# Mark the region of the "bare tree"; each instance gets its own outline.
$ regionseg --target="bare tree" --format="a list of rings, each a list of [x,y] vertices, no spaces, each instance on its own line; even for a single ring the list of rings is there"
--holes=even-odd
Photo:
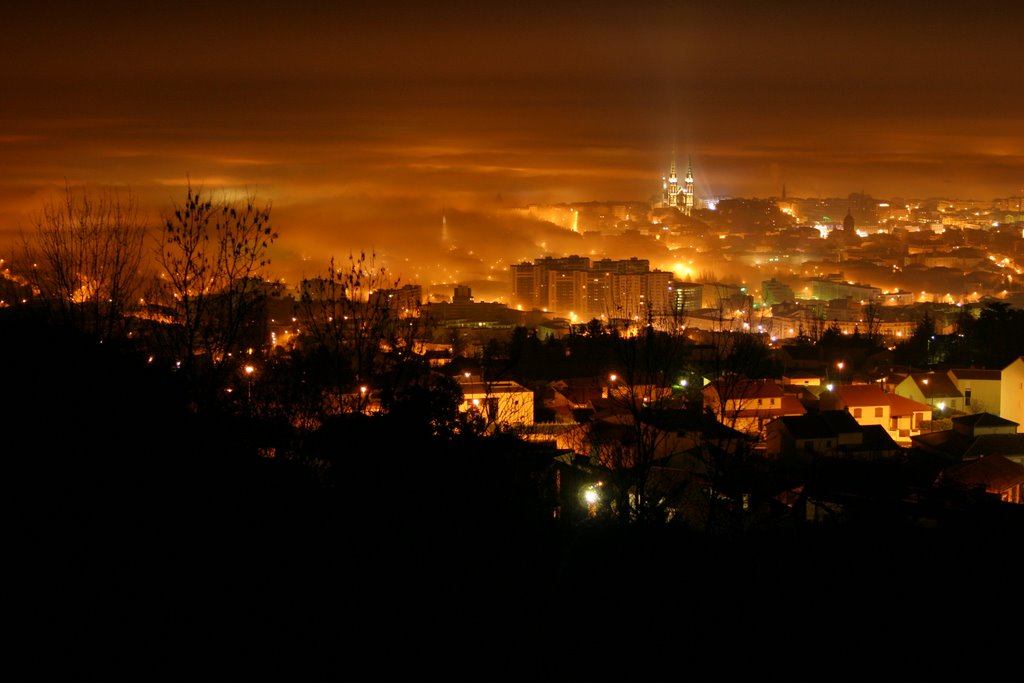
[[[750,328],[711,332],[711,348],[702,350],[700,359],[691,356],[692,348],[679,330],[675,333],[658,332],[650,324],[636,336],[614,339],[616,373],[609,377],[608,398],[609,414],[597,416],[586,437],[592,460],[602,473],[602,497],[615,499],[607,508],[619,521],[642,522],[677,521],[715,531],[731,528],[741,518],[735,513],[738,499],[736,477],[749,468],[753,440],[739,429],[740,404],[747,408],[758,403],[744,392],[752,377],[762,377],[769,360],[765,333],[746,331]],[[715,378],[714,385],[724,397],[716,406],[703,403],[699,387],[701,375]]]
[[[158,255],[175,320],[172,344],[180,362],[191,378],[198,379],[200,369],[211,370],[209,377],[214,378],[222,366],[237,353],[248,348],[245,332],[251,327],[263,298],[262,270],[269,264],[268,250],[277,236],[270,223],[270,203],[259,204],[254,193],[239,200],[223,197],[215,198],[203,190],[194,188],[189,183],[184,203],[175,203],[170,213],[166,215]]]
[[[606,400],[589,425],[584,439],[593,465],[601,474],[602,497],[609,499],[605,510],[617,521],[630,523],[646,523],[667,520],[677,502],[677,494],[688,485],[689,474],[681,478],[668,466],[686,447],[673,424],[685,407],[685,399],[674,389],[686,360],[687,342],[679,330],[661,332],[655,328],[653,316],[649,314],[646,323],[633,335],[621,335],[616,331],[603,336],[603,341],[609,345],[613,366],[608,378]]]
[[[422,322],[416,288],[399,289],[399,280],[390,276],[386,268],[376,263],[376,254],[349,254],[347,267],[338,267],[333,257],[324,276],[304,281],[300,299],[304,326],[310,339],[309,351],[324,353],[328,366],[324,390],[329,395],[351,397],[350,401],[337,401],[337,409],[343,411],[361,411],[365,409],[372,393],[394,391],[410,378],[400,376],[414,356],[414,344]]]
[[[101,340],[108,340],[125,335],[129,325],[127,314],[137,298],[141,281],[140,267],[146,230],[146,224],[131,193],[108,190],[95,194],[76,191],[67,184],[62,195],[47,202],[33,220],[33,232],[22,235],[22,267],[35,293],[51,305],[66,323]]]
[[[882,315],[880,307],[877,302],[871,301],[863,308],[863,318],[865,325],[865,336],[870,346],[874,347],[881,346],[883,338],[881,330]]]

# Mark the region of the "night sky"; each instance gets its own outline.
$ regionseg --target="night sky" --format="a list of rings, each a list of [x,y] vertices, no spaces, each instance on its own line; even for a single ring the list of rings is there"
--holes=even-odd
[[[540,256],[548,229],[502,216],[495,209],[541,202],[649,200],[673,156],[693,159],[697,196],[779,196],[842,196],[863,191],[878,197],[994,198],[1024,193],[1024,89],[1019,45],[1024,11],[1012,3],[964,2],[856,3],[788,2],[481,3],[471,2],[308,3],[300,0],[285,3],[13,3],[0,22],[0,245],[12,243],[44,201],[65,184],[130,188],[156,224],[160,211],[181,195],[184,182],[233,193],[254,192],[272,202],[279,233],[270,275],[291,280],[321,272],[331,256],[371,248],[403,279],[474,280],[511,261]],[[443,209],[457,250],[439,244]]]

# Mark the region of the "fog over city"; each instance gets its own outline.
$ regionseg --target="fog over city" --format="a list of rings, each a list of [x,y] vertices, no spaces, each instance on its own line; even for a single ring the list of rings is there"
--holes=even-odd
[[[270,200],[281,238],[274,246],[270,275],[294,283],[353,251],[373,251],[400,278],[432,285],[471,283],[485,299],[501,296],[488,288],[512,261],[557,253],[649,258],[654,268],[671,262],[664,247],[650,240],[607,236],[596,240],[505,209],[570,202],[646,202],[656,195],[670,160],[693,161],[697,197],[777,197],[785,186],[792,197],[939,197],[986,200],[1022,194],[1020,170],[1024,156],[1015,113],[1022,108],[1014,23],[999,4],[912,3],[850,11],[809,2],[600,5],[525,3],[486,10],[457,2],[392,4],[386,12],[368,4],[329,8],[304,1],[287,6],[222,2],[195,14],[167,2],[145,6],[105,1],[85,8],[68,2],[8,9],[0,33],[8,58],[0,67],[0,243],[7,254],[43,203],[67,185],[131,190],[152,222],[183,196],[185,184]],[[442,242],[442,215],[447,217],[448,241]]]

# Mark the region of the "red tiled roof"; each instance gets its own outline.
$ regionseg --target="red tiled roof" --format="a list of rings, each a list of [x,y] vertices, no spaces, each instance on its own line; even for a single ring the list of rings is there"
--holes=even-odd
[[[946,469],[942,477],[966,486],[984,485],[989,492],[1001,493],[1017,485],[1024,484],[1024,466],[999,455],[990,455],[958,464]]]
[[[910,415],[916,412],[927,412],[931,413],[934,409],[930,406],[895,394],[885,394],[889,397],[890,411],[890,415],[894,417]]]
[[[835,391],[844,405],[854,407],[879,406],[890,404],[889,398],[891,395],[884,392],[875,385],[841,385],[835,387]]]
[[[949,370],[958,380],[990,380],[999,381],[1001,378],[1001,371],[997,370],[973,368],[958,368]]]
[[[798,397],[792,396],[783,396],[781,400],[781,406],[782,414],[787,415],[803,415],[807,412],[805,407]]]
[[[908,415],[917,412],[929,412],[933,410],[931,406],[891,393],[887,393],[874,385],[842,385],[835,388],[842,404],[847,407],[861,407],[890,406],[890,415],[894,417]]]
[[[948,375],[937,373],[916,373],[911,375],[912,379],[925,398],[932,398],[962,397],[962,395]]]

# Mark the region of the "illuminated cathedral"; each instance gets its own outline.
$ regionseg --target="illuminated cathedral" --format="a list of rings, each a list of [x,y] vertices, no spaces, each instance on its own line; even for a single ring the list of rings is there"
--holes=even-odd
[[[681,184],[677,174],[675,158],[673,156],[668,176],[663,178],[663,186],[662,207],[677,207],[684,215],[691,216],[694,205],[694,183],[692,167],[692,160],[688,160],[688,165],[685,177]]]

